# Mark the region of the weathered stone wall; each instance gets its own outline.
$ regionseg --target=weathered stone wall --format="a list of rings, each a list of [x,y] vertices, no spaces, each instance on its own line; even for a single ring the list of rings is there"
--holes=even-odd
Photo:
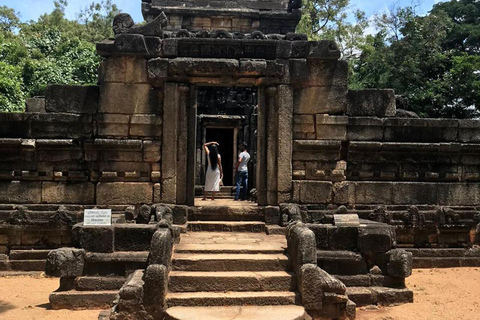
[[[293,162],[294,174],[294,200],[302,203],[333,204],[428,204],[462,206],[476,206],[480,204],[480,189],[477,184],[480,178],[478,155],[480,146],[480,121],[474,120],[395,118],[395,96],[392,90],[347,91],[346,84],[347,69],[343,62],[322,62],[313,64],[309,61],[309,72],[316,75],[303,83],[301,88],[295,91],[294,144]]]
[[[115,57],[108,60],[102,65],[100,75],[101,87],[53,86],[48,88],[45,99],[46,113],[1,114],[0,143],[0,203],[24,204],[75,204],[88,205],[92,204],[107,205],[151,203],[159,199],[159,190],[162,129],[163,90],[154,89],[148,84],[145,58]]]
[[[136,34],[121,34],[97,45],[99,53],[106,58],[100,69],[100,85],[96,87],[53,86],[48,89],[45,99],[45,113],[1,114],[0,143],[0,203],[105,205],[109,206],[160,202],[182,204],[193,204],[195,155],[195,122],[196,86],[258,86],[258,202],[262,205],[275,205],[290,201],[313,205],[416,205],[469,206],[471,210],[480,205],[480,164],[477,156],[480,151],[480,121],[395,118],[395,96],[392,90],[348,91],[347,86],[348,65],[340,57],[338,49],[333,42],[309,42],[293,35],[287,40],[261,39],[189,38],[163,38]],[[35,111],[44,111],[37,97]]]
[[[256,31],[260,31],[264,33],[279,34],[286,34],[290,32],[295,32],[296,26],[300,20],[301,15],[298,2],[282,0],[278,1],[262,0],[258,1],[248,0],[219,1],[213,0],[204,0],[200,1],[194,0],[181,1],[163,0],[142,0],[142,11],[146,21],[150,22],[156,18],[161,12],[165,13],[169,20],[169,24],[165,30],[172,31],[185,31],[222,30],[230,32],[246,33]],[[184,32],[185,35],[189,34]]]
[[[315,134],[316,139],[296,140],[294,144],[294,178],[295,200],[304,203],[366,204],[389,204],[404,205],[431,204],[443,206],[476,206],[480,205],[479,168],[478,154],[480,150],[480,121],[473,120],[410,119],[394,118],[354,117],[315,114],[316,129],[313,125],[313,115],[304,116],[301,123],[296,122],[293,130],[311,137]]]

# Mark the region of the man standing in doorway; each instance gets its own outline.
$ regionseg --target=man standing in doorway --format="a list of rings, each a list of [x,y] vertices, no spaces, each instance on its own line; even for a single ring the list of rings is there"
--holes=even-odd
[[[236,190],[235,201],[239,200],[239,199],[243,200],[247,200],[248,186],[248,163],[250,159],[250,155],[247,151],[247,145],[244,141],[240,146],[241,154],[240,152],[238,160],[235,166],[237,173]],[[242,197],[239,196],[242,189]]]

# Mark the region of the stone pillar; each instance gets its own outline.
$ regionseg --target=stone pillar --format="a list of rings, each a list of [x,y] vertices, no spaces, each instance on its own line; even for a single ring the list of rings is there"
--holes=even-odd
[[[258,205],[263,206],[267,205],[267,171],[265,170],[267,165],[266,156],[266,120],[268,116],[266,113],[266,91],[265,87],[258,87],[258,114],[257,137],[257,165],[256,169],[257,173],[257,181],[256,185],[257,189],[257,199]]]
[[[179,84],[173,83],[166,83],[164,87],[165,92],[163,120],[163,131],[162,156],[162,202],[175,204],[177,200],[177,161],[178,143],[179,111],[180,97]]]
[[[292,135],[293,115],[293,90],[291,86],[286,85],[282,85],[278,87],[259,88],[258,130],[257,163],[257,179],[258,201],[258,205],[278,205],[279,202],[287,202],[291,200],[292,184],[292,149],[293,139]]]
[[[278,173],[278,202],[281,203],[290,202],[292,195],[292,177],[293,173],[292,162],[293,129],[293,90],[291,86],[281,85],[278,89],[278,161],[277,167]]]
[[[188,131],[187,156],[186,187],[184,192],[186,192],[185,204],[190,206],[194,206],[195,196],[195,189],[196,167],[196,144],[197,122],[197,97],[196,99],[197,91],[196,86],[192,86],[188,92],[189,96],[189,100],[187,114],[188,124],[187,122]]]
[[[266,159],[267,165],[266,169],[267,173],[267,201],[268,205],[277,205],[278,203],[277,195],[278,189],[278,136],[278,113],[277,109],[278,105],[277,97],[278,89],[277,87],[271,87],[266,89],[266,112],[267,116],[266,123]]]
[[[179,88],[178,121],[178,133],[177,156],[176,170],[177,174],[176,179],[176,204],[186,204],[187,173],[188,167],[188,140],[189,136],[188,132],[190,128],[189,127],[188,110],[190,106],[190,92],[188,87],[184,85],[179,85],[178,90]]]
[[[192,107],[191,102],[191,94],[189,86],[175,83],[165,83],[165,96],[163,120],[163,130],[162,159],[162,202],[182,205],[187,204],[193,204],[194,198],[194,173],[195,159],[194,155],[195,149],[195,112],[191,112]],[[191,185],[189,181],[193,181],[193,189]]]

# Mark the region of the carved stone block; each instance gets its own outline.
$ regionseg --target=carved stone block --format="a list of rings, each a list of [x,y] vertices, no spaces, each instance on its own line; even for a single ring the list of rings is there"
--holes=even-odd
[[[100,98],[99,112],[102,113],[127,114],[160,114],[162,110],[163,95],[161,90],[156,90],[147,84],[134,84],[112,83],[103,83]]]
[[[99,86],[85,86],[63,85],[51,85],[46,88],[45,106],[46,112],[57,113],[96,113],[97,111],[99,95]]]
[[[122,204],[151,204],[153,199],[153,183],[113,182],[115,183],[98,183],[96,193],[97,204],[111,205]]]
[[[85,263],[85,251],[81,249],[67,248],[60,249],[54,250],[48,254],[46,268],[46,275],[54,277],[73,277],[82,276]]]
[[[160,138],[162,133],[162,118],[158,116],[154,115],[133,115],[131,120],[130,129],[130,136],[135,137],[151,137]]]
[[[315,133],[315,119],[314,115],[295,115],[293,118],[293,131],[296,133]]]
[[[311,59],[336,60],[340,59],[341,53],[337,45],[334,41],[328,40],[323,40],[321,41],[310,41],[308,44],[308,58]]]
[[[347,136],[347,126],[348,118],[344,116],[331,116],[323,114],[316,114],[316,135],[317,139],[322,140],[346,140]]]
[[[42,202],[50,204],[56,203],[61,204],[94,204],[95,200],[95,188],[94,184],[89,182],[79,183],[71,183],[43,182],[42,187]]]
[[[347,114],[351,116],[366,116],[389,117],[395,117],[396,105],[395,92],[390,89],[386,89],[382,90],[378,89],[367,89],[365,90],[349,90],[347,97],[348,101]]]
[[[316,114],[320,113],[331,114],[343,114],[346,110],[346,89],[341,87],[309,87],[300,89],[295,92],[294,105],[294,110],[295,114]]]
[[[355,201],[356,204],[388,204],[392,203],[392,198],[393,186],[391,183],[375,182],[357,182],[355,188],[356,192]]]
[[[42,191],[42,182],[13,181],[5,181],[0,183],[0,203],[41,203]]]
[[[75,245],[80,247],[84,249],[89,252],[110,253],[114,251],[114,235],[113,226],[83,226],[83,224],[78,224],[73,227],[72,234],[72,240]]]
[[[327,203],[331,201],[332,196],[332,192],[333,186],[331,182],[315,181],[293,181],[293,189],[294,193],[293,198],[295,202],[307,204],[318,204]]]
[[[97,135],[100,137],[127,137],[129,133],[129,129],[130,117],[129,115],[119,114],[97,114]]]
[[[26,108],[25,112],[30,113],[44,113],[46,112],[45,103],[46,105],[45,97],[36,97],[32,98],[26,99],[25,104]]]

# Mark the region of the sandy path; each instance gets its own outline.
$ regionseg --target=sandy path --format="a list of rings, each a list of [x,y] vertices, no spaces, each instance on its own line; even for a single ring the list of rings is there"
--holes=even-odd
[[[77,311],[59,310],[51,310],[49,306],[49,302],[48,298],[50,293],[58,288],[59,283],[59,279],[20,277],[22,278],[0,278],[0,319],[5,320],[96,320],[100,311],[98,310]]]
[[[480,319],[480,268],[456,268],[452,269],[434,269],[414,270],[414,274],[407,280],[408,285],[415,293],[415,303],[393,307],[381,308],[360,308],[357,313],[357,319],[362,320],[449,320]],[[61,310],[57,311],[49,310],[48,299],[49,294],[58,287],[58,279],[38,278],[0,278],[0,320],[7,320],[92,320],[96,320],[100,310],[76,311]]]
[[[369,310],[370,308],[363,308],[357,309],[357,320],[421,320],[425,319],[434,320],[449,320],[480,319],[480,268],[453,268],[451,269],[420,269],[414,270],[413,275],[407,279],[407,286],[414,291],[414,303],[405,305]]]

